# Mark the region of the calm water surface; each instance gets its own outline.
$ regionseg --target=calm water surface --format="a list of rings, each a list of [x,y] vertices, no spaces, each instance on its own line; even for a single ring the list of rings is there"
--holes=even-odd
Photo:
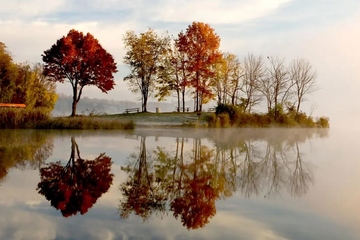
[[[225,129],[221,130],[181,129],[139,129],[126,132],[122,131],[62,132],[58,131],[0,130],[0,239],[360,239],[360,176],[360,141],[356,140],[360,132],[352,131],[293,129]]]

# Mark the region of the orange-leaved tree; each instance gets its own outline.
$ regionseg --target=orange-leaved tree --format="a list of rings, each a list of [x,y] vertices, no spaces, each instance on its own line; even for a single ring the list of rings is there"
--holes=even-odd
[[[42,58],[45,64],[44,69],[44,75],[48,77],[50,81],[63,83],[67,79],[72,85],[73,94],[72,111],[71,116],[75,116],[77,103],[79,102],[84,87],[88,85],[93,85],[99,88],[102,92],[106,93],[110,90],[114,88],[115,83],[113,74],[117,72],[117,67],[112,55],[107,52],[94,37],[94,36],[89,33],[85,35],[81,32],[74,30],[70,30],[68,34],[59,39],[53,46],[42,54]]]
[[[180,32],[176,41],[176,44],[180,52],[186,54],[186,59],[188,63],[187,70],[192,73],[189,78],[190,84],[195,90],[196,107],[195,111],[202,111],[202,104],[205,103],[214,97],[211,86],[211,79],[215,74],[215,65],[221,57],[221,54],[219,50],[220,42],[220,38],[209,25],[201,22],[194,22],[188,26],[186,33]]]

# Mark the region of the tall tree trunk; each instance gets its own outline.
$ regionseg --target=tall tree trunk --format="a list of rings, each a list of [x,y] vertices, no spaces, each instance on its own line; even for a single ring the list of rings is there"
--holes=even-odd
[[[73,98],[72,107],[72,111],[71,115],[72,117],[76,116],[77,99],[77,87],[75,87],[77,86],[73,87]]]
[[[200,73],[196,72],[196,112],[200,111],[199,110],[199,74]]]
[[[182,100],[183,112],[185,112],[185,89],[186,88],[182,89]]]
[[[143,112],[147,112],[147,103],[148,97],[146,96],[144,96],[143,107]]]
[[[76,101],[73,101],[72,106],[72,110],[71,117],[77,116],[76,115],[76,109],[77,105]]]
[[[180,98],[180,90],[178,89],[176,90],[177,94],[177,110],[179,113],[181,108],[179,107],[181,107]]]

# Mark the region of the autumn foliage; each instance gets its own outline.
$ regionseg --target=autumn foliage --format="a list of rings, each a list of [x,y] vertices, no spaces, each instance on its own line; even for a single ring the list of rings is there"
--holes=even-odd
[[[87,160],[81,159],[78,152],[78,158],[75,160],[75,148],[79,150],[74,140],[72,140],[72,151],[70,159],[66,166],[62,166],[60,162],[50,163],[47,166],[40,169],[41,180],[38,186],[39,193],[45,196],[47,200],[49,200],[52,206],[61,211],[62,214],[65,218],[78,213],[84,214],[94,205],[99,197],[109,189],[113,179],[113,174],[110,173],[112,164],[111,159],[103,153],[93,160]]]
[[[210,87],[211,83],[211,78],[214,77],[215,73],[214,65],[221,59],[221,54],[219,50],[220,44],[220,38],[209,25],[201,22],[193,22],[192,25],[189,25],[185,33],[181,31],[176,41],[176,45],[179,51],[180,52],[186,55],[187,65],[187,70],[189,73],[189,80],[190,84],[195,90],[196,107],[195,111],[202,111],[202,104],[207,102],[214,97],[214,95]]]
[[[145,220],[155,213],[160,215],[165,213],[171,211],[176,219],[180,219],[183,225],[188,229],[195,229],[204,227],[216,213],[216,207],[215,203],[221,196],[225,195],[226,189],[223,185],[226,181],[220,181],[214,173],[215,167],[211,160],[214,153],[206,147],[200,145],[200,141],[196,140],[194,144],[195,149],[189,159],[185,159],[184,154],[180,154],[182,159],[172,158],[160,148],[154,151],[155,156],[150,156],[146,150],[145,137],[141,141],[140,153],[131,155],[131,159],[135,161],[135,165],[123,167],[121,169],[129,174],[127,181],[121,184],[120,189],[122,193],[123,197],[120,201],[119,210],[121,218],[127,218],[132,212]],[[231,195],[228,190],[227,196]],[[154,164],[152,159],[156,159]]]
[[[112,55],[108,53],[90,33],[84,34],[75,30],[71,30],[68,34],[59,39],[53,46],[42,54],[42,58],[45,64],[44,73],[51,81],[63,83],[66,79],[72,84],[73,94],[72,116],[76,116],[76,105],[79,101],[84,87],[88,85],[93,85],[99,88],[102,92],[106,93],[110,90],[114,88],[115,83],[113,74],[117,72],[117,67]]]

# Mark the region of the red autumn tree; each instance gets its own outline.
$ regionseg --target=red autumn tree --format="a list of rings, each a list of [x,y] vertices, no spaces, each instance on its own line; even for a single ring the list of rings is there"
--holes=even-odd
[[[96,202],[99,197],[109,189],[113,179],[113,174],[110,173],[112,164],[111,159],[103,153],[93,160],[85,160],[80,157],[79,148],[72,136],[72,143],[70,159],[66,166],[62,166],[59,161],[50,163],[47,166],[40,169],[41,180],[38,185],[38,189],[39,193],[45,196],[47,200],[49,200],[52,206],[61,211],[61,212],[64,217],[68,217],[77,213],[85,214]]]
[[[189,78],[190,84],[195,90],[196,107],[195,111],[202,111],[202,104],[205,103],[215,96],[211,90],[211,79],[215,74],[214,64],[221,58],[221,54],[219,50],[220,42],[220,38],[208,24],[198,22],[194,22],[188,26],[186,33],[180,32],[176,41],[176,45],[181,53],[186,54],[187,66],[187,70],[192,74]]]
[[[112,55],[108,53],[90,33],[84,34],[75,30],[70,30],[68,34],[59,39],[53,46],[42,54],[42,58],[45,64],[44,69],[44,75],[48,77],[50,81],[63,83],[66,79],[71,83],[73,92],[73,99],[71,116],[75,116],[77,103],[79,102],[84,87],[88,85],[94,85],[99,88],[102,92],[106,93],[110,90],[114,88],[115,83],[113,74],[117,72],[117,67]]]

